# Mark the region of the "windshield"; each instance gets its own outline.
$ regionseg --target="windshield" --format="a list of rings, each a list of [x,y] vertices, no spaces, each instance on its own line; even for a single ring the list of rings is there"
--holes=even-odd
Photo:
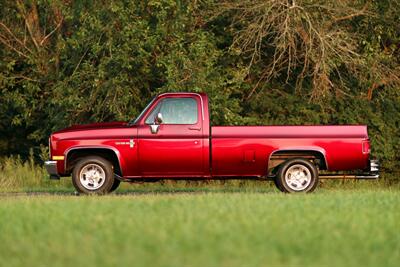
[[[156,99],[158,97],[154,97],[144,109],[139,115],[136,119],[132,120],[127,124],[129,125],[133,125],[137,123],[146,112],[152,104]]]

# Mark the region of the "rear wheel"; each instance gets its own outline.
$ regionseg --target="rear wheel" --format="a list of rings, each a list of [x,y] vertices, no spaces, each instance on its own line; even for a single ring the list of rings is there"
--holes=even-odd
[[[72,178],[73,184],[77,191],[81,193],[88,194],[105,194],[111,192],[115,180],[113,171],[113,167],[111,163],[103,158],[96,156],[90,156],[80,159],[76,164],[73,169],[72,174]]]
[[[315,165],[306,159],[298,158],[288,160],[281,165],[278,171],[276,178],[276,183],[278,187],[281,191],[289,193],[306,192],[313,192],[318,184],[318,171]]]

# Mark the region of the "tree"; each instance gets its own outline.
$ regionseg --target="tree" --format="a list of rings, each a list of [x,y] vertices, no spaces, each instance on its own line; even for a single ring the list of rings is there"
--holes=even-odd
[[[380,53],[370,54],[363,53],[362,41],[367,37],[357,31],[357,22],[370,18],[375,15],[372,10],[370,1],[363,3],[356,3],[352,1],[288,0],[247,0],[243,1],[225,1],[217,8],[230,14],[232,23],[231,27],[234,37],[231,49],[242,57],[248,58],[248,72],[258,77],[257,81],[248,95],[249,99],[259,88],[261,83],[267,83],[273,80],[277,80],[294,85],[299,92],[306,84],[310,89],[309,94],[312,101],[320,101],[325,97],[336,95],[349,95],[355,80],[360,87],[369,88],[374,88],[379,85],[393,88],[400,85],[399,66],[393,67]],[[367,95],[371,99],[370,90]]]

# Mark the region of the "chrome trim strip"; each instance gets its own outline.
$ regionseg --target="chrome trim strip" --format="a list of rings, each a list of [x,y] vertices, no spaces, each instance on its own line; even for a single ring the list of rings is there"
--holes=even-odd
[[[358,175],[350,174],[349,175],[343,174],[336,175],[324,174],[320,174],[319,177],[321,179],[377,179],[379,178],[379,174],[372,175],[368,174],[362,174]]]
[[[379,174],[375,174],[377,175],[359,175],[355,177],[358,179],[377,179],[379,178]]]

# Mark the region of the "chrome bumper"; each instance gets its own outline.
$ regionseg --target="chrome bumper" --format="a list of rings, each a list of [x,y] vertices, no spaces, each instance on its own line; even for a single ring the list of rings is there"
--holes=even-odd
[[[369,169],[366,175],[360,175],[355,178],[362,179],[378,179],[379,177],[380,165],[378,160],[370,160],[369,163]]]
[[[60,177],[57,171],[57,161],[45,161],[45,167],[50,176],[50,179],[54,179],[56,180],[60,179]]]
[[[370,172],[373,173],[379,174],[380,169],[380,165],[378,160],[370,160]]]
[[[324,179],[378,179],[379,177],[379,172],[380,168],[379,161],[377,160],[370,160],[369,163],[368,169],[364,170],[362,173],[358,174],[321,174],[320,173],[319,178]]]

